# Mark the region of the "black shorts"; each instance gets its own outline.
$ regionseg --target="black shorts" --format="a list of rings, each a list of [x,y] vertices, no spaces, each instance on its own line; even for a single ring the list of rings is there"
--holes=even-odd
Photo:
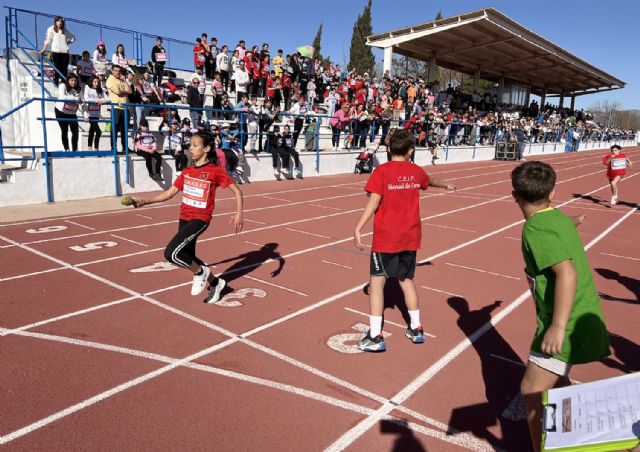
[[[396,253],[384,253],[372,252],[370,260],[370,276],[383,276],[389,278],[406,278],[413,279],[415,273],[416,263],[416,251],[404,251]]]

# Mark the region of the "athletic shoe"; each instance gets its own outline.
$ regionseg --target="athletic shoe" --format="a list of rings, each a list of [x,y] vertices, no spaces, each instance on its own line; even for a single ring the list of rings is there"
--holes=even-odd
[[[244,172],[242,167],[240,166],[239,165],[236,169],[236,171],[239,175],[243,175]]]
[[[198,275],[194,275],[192,285],[191,291],[191,295],[196,296],[203,292],[207,286],[208,280],[210,273],[209,267],[205,265],[201,267],[202,269],[202,273]]]
[[[365,335],[357,344],[358,348],[362,351],[369,352],[385,352],[386,348],[382,333],[375,338],[371,338],[369,330]]]
[[[282,168],[282,170],[281,170],[283,174],[289,176],[287,175],[291,175],[291,169],[289,168]]]
[[[220,296],[222,291],[226,285],[226,281],[222,278],[218,278],[218,282],[215,286],[211,286],[209,290],[209,295],[205,303],[215,303],[220,300]]]
[[[155,174],[151,175],[151,177],[152,179],[159,182],[163,182],[164,180],[160,174]]]
[[[279,170],[277,169],[279,168],[274,168],[273,171],[274,176],[278,177],[280,174]]]
[[[611,203],[612,205],[616,205],[617,203],[617,196],[612,196],[611,199]]]
[[[436,161],[435,163],[436,157],[433,157],[431,161],[431,163],[432,165],[436,165]]]
[[[418,326],[416,329],[412,329],[408,327],[405,332],[405,336],[409,339],[414,343],[424,343],[424,335],[423,331],[422,326]]]
[[[296,168],[295,173],[296,171],[296,177],[301,178],[302,178],[302,170],[300,168]]]

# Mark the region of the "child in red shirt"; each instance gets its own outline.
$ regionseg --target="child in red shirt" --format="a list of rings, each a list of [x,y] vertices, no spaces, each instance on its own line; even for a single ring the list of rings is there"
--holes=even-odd
[[[178,266],[189,269],[193,274],[191,294],[195,296],[201,294],[209,284],[210,292],[207,303],[217,302],[226,283],[223,279],[214,276],[207,265],[195,255],[196,239],[207,229],[211,221],[215,203],[216,187],[230,188],[236,199],[236,214],[232,218],[235,232],[239,233],[243,226],[243,198],[241,190],[218,164],[213,135],[199,132],[192,136],[189,151],[194,164],[183,171],[170,188],[147,199],[133,198],[133,204],[135,208],[150,204],[167,201],[181,191],[183,192],[178,231],[165,250],[165,259]]]
[[[410,318],[410,323],[404,335],[414,343],[424,343],[424,335],[420,320],[418,295],[413,282],[416,264],[416,253],[421,247],[421,223],[419,205],[419,192],[431,186],[453,190],[457,189],[454,185],[428,176],[422,168],[409,161],[415,147],[415,139],[408,130],[397,130],[390,139],[391,161],[378,166],[371,175],[365,187],[370,199],[354,231],[355,246],[362,251],[364,247],[362,243],[361,230],[374,213],[373,239],[370,266],[369,300],[370,304],[370,329],[358,343],[358,348],[363,351],[381,352],[386,350],[382,332],[382,323],[384,307],[383,290],[387,278],[397,278],[404,295]]]
[[[611,203],[613,205],[617,204],[618,198],[618,183],[626,174],[626,166],[632,167],[632,163],[624,153],[620,153],[622,148],[618,145],[612,145],[610,148],[610,154],[605,156],[602,160],[602,162],[607,168],[606,174],[610,184],[612,194]]]

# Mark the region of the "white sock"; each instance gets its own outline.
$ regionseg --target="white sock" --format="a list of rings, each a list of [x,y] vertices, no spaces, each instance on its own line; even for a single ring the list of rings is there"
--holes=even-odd
[[[381,316],[370,316],[370,335],[373,339],[374,338],[381,334],[382,322],[383,317]]]
[[[420,313],[419,309],[417,310],[410,310],[408,311],[410,318],[410,327],[411,329],[415,329],[420,326],[421,326],[420,317]]]

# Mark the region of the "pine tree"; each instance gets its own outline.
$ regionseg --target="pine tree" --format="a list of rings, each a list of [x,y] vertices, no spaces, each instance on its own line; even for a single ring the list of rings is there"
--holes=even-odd
[[[440,10],[436,16],[434,20],[437,21],[443,19],[442,11]]]
[[[321,23],[318,29],[315,37],[313,41],[312,45],[314,48],[314,58],[323,59],[322,55],[321,54],[321,41],[323,29],[323,24]]]
[[[362,73],[366,71],[372,74],[375,64],[375,60],[371,48],[366,43],[366,38],[372,34],[372,23],[371,12],[372,0],[368,0],[367,6],[364,9],[362,14],[358,16],[353,28],[353,32],[351,41],[349,67],[351,69],[356,68],[358,72]]]

